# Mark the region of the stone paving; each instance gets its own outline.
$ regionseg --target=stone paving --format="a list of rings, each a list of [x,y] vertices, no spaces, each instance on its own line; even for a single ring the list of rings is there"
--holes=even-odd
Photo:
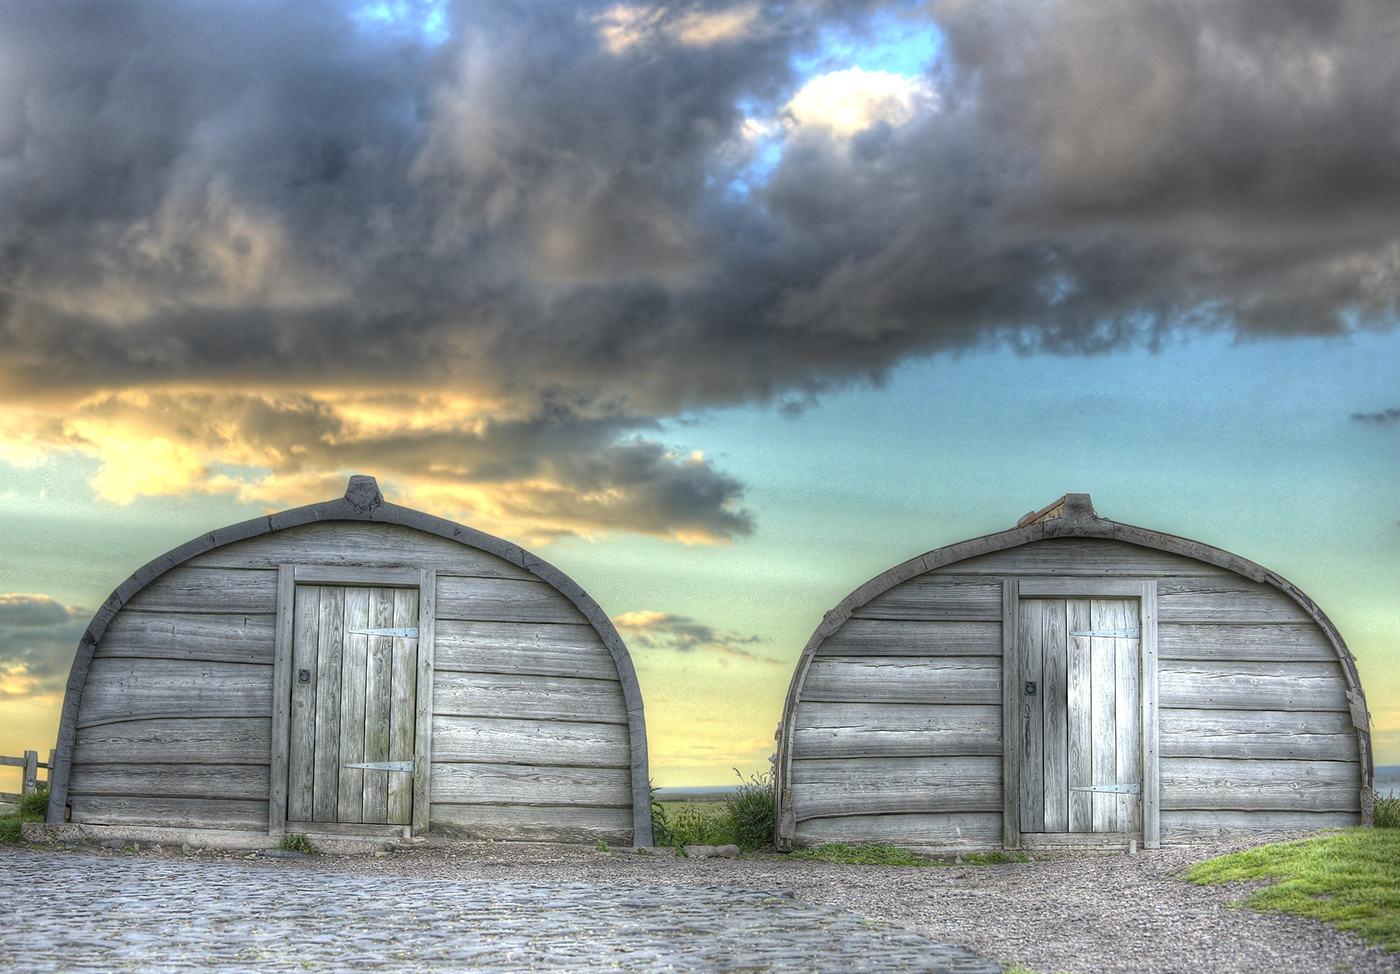
[[[797,902],[789,893],[733,889],[528,882],[465,883],[460,881],[375,877],[280,868],[277,862],[186,861],[91,853],[0,850],[0,971],[51,972],[353,972],[408,971],[557,972],[768,972],[944,974],[999,974],[1001,966],[955,947],[938,945],[916,934],[839,909]]]

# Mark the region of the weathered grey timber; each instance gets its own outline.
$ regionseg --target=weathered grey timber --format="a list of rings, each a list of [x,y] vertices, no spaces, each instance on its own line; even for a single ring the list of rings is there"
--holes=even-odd
[[[779,845],[786,848],[830,841],[888,842],[917,847],[1127,847],[1370,823],[1373,797],[1369,717],[1352,658],[1335,627],[1308,597],[1277,574],[1221,549],[1098,517],[1085,494],[1069,494],[1006,531],[928,552],[867,582],[826,615],[799,659],[785,704],[776,766]]]
[[[651,844],[646,738],[641,696],[628,652],[603,610],[565,574],[519,547],[461,525],[385,502],[372,477],[352,477],[345,498],[259,518],[210,533],[150,562],[119,587],[97,613],[80,644],[67,686],[47,821],[112,826],[348,834],[382,837],[391,828],[456,830],[478,838]]]

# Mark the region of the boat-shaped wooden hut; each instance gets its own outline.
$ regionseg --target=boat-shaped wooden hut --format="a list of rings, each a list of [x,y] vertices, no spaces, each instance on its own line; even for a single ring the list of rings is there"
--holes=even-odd
[[[651,844],[646,738],[641,695],[627,650],[602,609],[565,574],[515,545],[456,523],[385,502],[372,477],[352,477],[345,498],[262,517],[210,533],[151,562],[122,584],[99,610],[83,638],[72,669],[62,716],[48,820],[160,839],[187,829],[219,835],[227,843],[296,833],[369,839],[440,830],[474,838]]]
[[[1218,548],[1097,517],[1087,494],[1069,494],[1009,530],[928,552],[862,585],[826,616],[801,655],[785,703],[776,768],[779,845],[789,847],[831,842],[873,842],[932,848],[1154,847],[1238,834],[1259,835],[1371,822],[1372,761],[1367,710],[1352,658],[1333,624],[1307,596],[1274,572]]]

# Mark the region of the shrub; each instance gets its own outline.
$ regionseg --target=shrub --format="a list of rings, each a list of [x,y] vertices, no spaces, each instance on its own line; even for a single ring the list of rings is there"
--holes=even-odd
[[[48,793],[47,789],[40,789],[32,793],[23,795],[16,804],[15,809],[0,816],[0,843],[17,844],[23,841],[22,822],[44,822],[47,807]]]
[[[1378,828],[1400,828],[1400,797],[1396,797],[1393,794],[1387,798],[1376,798],[1374,809],[1374,826]]]
[[[746,783],[736,768],[735,773],[740,776],[741,783],[735,795],[727,804],[727,817],[731,820],[735,843],[745,850],[757,849],[773,844],[775,829],[773,776],[771,772],[760,775],[752,775]]]
[[[294,852],[310,855],[317,853],[317,849],[305,833],[295,833],[284,836],[277,846],[278,850]]]

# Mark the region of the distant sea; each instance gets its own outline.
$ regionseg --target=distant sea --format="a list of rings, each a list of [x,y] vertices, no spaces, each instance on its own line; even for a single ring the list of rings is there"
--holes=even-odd
[[[1400,797],[1400,765],[1392,765],[1390,766],[1379,766],[1374,769],[1374,790],[1378,797]]]

